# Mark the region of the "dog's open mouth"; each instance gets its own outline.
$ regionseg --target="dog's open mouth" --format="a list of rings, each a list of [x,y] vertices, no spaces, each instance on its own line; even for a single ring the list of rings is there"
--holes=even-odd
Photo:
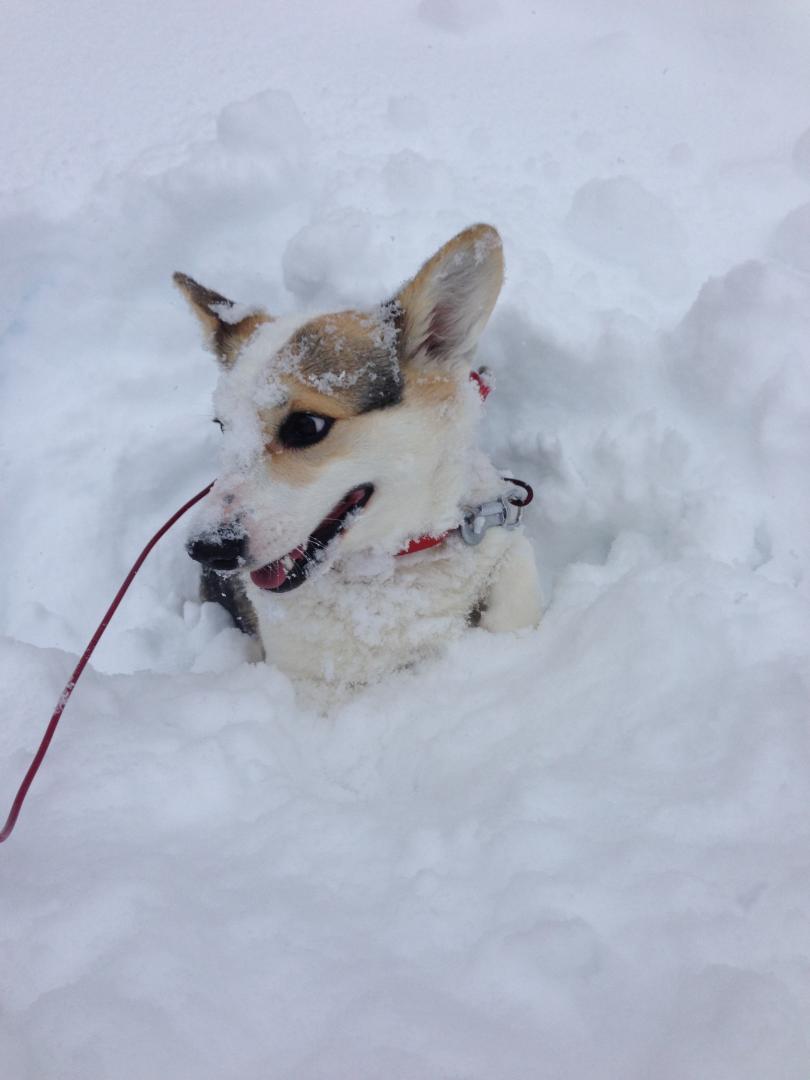
[[[353,489],[338,503],[305,542],[280,559],[272,561],[249,575],[256,586],[264,590],[281,593],[293,590],[305,582],[312,569],[322,560],[327,546],[346,528],[352,519],[368,502],[374,490],[373,484],[364,484]]]

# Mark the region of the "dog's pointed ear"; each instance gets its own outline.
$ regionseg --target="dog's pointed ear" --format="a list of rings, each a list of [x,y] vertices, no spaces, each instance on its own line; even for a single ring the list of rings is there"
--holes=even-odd
[[[400,326],[400,357],[403,365],[418,364],[426,367],[468,362],[498,297],[503,281],[504,268],[501,237],[491,225],[479,224],[465,229],[442,247],[399,292],[392,303]]]
[[[240,348],[261,324],[273,320],[267,313],[255,309],[247,311],[222,295],[201,285],[188,275],[176,271],[172,277],[175,283],[185,295],[202,324],[207,345],[224,367],[229,368],[235,363]]]

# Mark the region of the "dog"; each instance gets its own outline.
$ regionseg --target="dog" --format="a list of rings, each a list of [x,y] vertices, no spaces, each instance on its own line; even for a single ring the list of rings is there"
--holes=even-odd
[[[224,602],[242,628],[259,636],[267,658],[294,679],[343,688],[366,684],[435,653],[473,624],[497,632],[537,626],[542,601],[532,547],[517,520],[515,492],[474,443],[486,382],[471,366],[477,342],[501,291],[504,269],[501,238],[495,228],[480,223],[461,232],[436,252],[398,293],[375,309],[290,318],[240,306],[180,273],[173,277],[202,323],[206,341],[222,369],[213,402],[223,437],[221,472],[193,527],[186,550],[204,569],[204,597]]]

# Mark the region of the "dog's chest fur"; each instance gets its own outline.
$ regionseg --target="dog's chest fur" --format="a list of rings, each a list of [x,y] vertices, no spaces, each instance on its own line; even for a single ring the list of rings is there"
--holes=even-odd
[[[269,596],[248,582],[246,590],[257,614],[261,639],[272,661],[293,678],[340,687],[364,684],[440,651],[468,627],[487,593],[493,575],[516,535],[500,529],[489,532],[482,543],[474,548],[468,547],[454,534],[440,547],[405,557],[357,555],[312,578],[303,589],[282,597]]]

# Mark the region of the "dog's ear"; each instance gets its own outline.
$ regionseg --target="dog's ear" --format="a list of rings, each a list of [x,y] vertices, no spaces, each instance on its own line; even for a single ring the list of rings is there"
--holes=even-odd
[[[392,305],[400,325],[400,356],[403,364],[442,365],[467,362],[492,311],[502,286],[504,269],[501,238],[493,226],[478,224],[465,229],[442,247],[399,292]]]
[[[234,364],[241,346],[261,324],[272,320],[268,314],[254,309],[247,311],[220,294],[201,285],[188,275],[176,271],[172,278],[189,301],[204,329],[207,347],[213,352],[224,367],[229,368]]]

